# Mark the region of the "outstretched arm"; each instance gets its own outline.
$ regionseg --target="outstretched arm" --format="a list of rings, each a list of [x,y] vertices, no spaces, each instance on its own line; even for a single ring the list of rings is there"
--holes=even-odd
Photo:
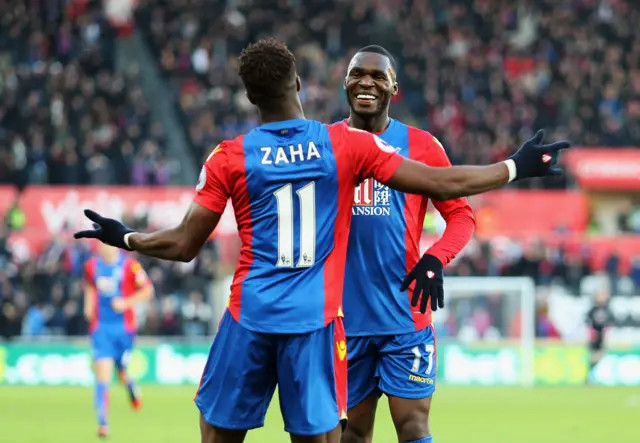
[[[74,234],[74,238],[95,238],[107,244],[130,251],[135,250],[145,255],[165,260],[189,262],[196,256],[219,222],[221,214],[205,208],[196,203],[192,203],[180,224],[173,228],[165,229],[150,233],[137,233],[117,220],[104,217],[89,209],[84,210],[85,215],[93,222],[94,229],[81,231]]]
[[[392,188],[403,192],[422,195],[440,201],[477,194],[499,188],[511,181],[528,178],[561,175],[562,171],[556,167],[560,151],[570,147],[570,143],[565,141],[548,144],[541,144],[545,133],[540,129],[533,138],[524,143],[518,151],[506,161],[486,166],[430,167],[422,163],[403,158],[395,154],[395,150],[373,134],[363,135],[361,131],[350,130],[350,141],[359,148],[356,152],[356,174],[359,180],[372,176]]]
[[[124,238],[128,247],[145,255],[167,260],[188,262],[194,259],[217,225],[221,217],[220,213],[215,213],[193,202],[180,224],[173,228],[165,229],[151,233],[127,233]]]
[[[422,163],[404,158],[402,162],[394,174],[385,184],[392,188],[403,192],[423,195],[433,199],[442,201],[481,193],[498,188],[509,182],[509,169],[505,162],[484,166],[457,166],[444,168],[436,167],[430,167]]]

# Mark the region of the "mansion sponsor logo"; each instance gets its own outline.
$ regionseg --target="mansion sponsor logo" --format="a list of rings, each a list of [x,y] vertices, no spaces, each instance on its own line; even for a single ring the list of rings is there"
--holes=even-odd
[[[389,187],[371,178],[364,181],[355,188],[354,201],[352,211],[352,215],[373,216],[391,216],[390,192]]]

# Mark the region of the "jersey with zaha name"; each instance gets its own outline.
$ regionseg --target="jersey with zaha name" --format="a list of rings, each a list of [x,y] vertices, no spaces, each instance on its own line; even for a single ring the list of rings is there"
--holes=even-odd
[[[343,126],[328,126],[317,121],[299,119],[266,124],[232,141],[226,141],[216,147],[203,166],[194,202],[216,213],[222,213],[231,198],[241,240],[241,253],[232,284],[228,308],[234,319],[247,329],[269,333],[303,333],[322,328],[342,314],[342,299],[345,260],[351,216],[351,206],[355,185],[365,178],[372,176],[382,182],[388,181],[403,160],[395,152],[373,135]]]
[[[121,313],[114,310],[112,304],[113,298],[128,298],[147,285],[151,284],[146,273],[137,260],[120,253],[118,259],[112,263],[106,262],[100,256],[95,256],[85,263],[85,282],[94,289],[95,300],[93,305],[95,312],[89,329],[91,333],[106,330],[118,332],[135,333],[137,328],[134,309],[130,308]]]
[[[410,305],[413,284],[408,291],[399,291],[403,278],[415,265],[420,257],[419,247],[425,213],[430,199],[417,195],[410,195],[395,191],[374,179],[367,179],[356,188],[353,204],[353,217],[349,241],[345,279],[345,297],[344,304],[346,336],[364,336],[401,334],[425,328],[432,322],[430,308],[424,315]],[[429,133],[391,119],[387,129],[378,136],[393,147],[401,155],[431,166],[444,167],[451,165],[441,144]],[[445,265],[459,253],[471,237],[474,225],[472,211],[465,198],[433,203],[447,222],[447,230],[440,241],[430,248],[429,253],[437,257]],[[347,126],[346,121],[338,124]]]

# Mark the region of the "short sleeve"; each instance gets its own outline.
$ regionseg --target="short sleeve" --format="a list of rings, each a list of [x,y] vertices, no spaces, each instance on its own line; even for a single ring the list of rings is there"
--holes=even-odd
[[[214,149],[207,159],[201,170],[196,190],[194,202],[203,207],[215,213],[223,213],[230,195],[229,176],[229,156],[227,151],[228,145],[223,142]]]
[[[130,262],[129,269],[133,280],[135,284],[136,288],[142,288],[147,286],[150,284],[150,280],[145,270],[137,260],[131,260]]]
[[[84,265],[84,277],[85,281],[90,287],[95,288],[95,277],[94,272],[95,268],[95,264],[94,260],[88,260]]]
[[[347,128],[347,136],[345,140],[354,156],[355,171],[359,182],[369,177],[373,177],[378,181],[385,184],[393,175],[401,164],[403,160],[396,150],[376,135],[360,130],[352,128]]]
[[[452,166],[450,161],[443,146],[437,138],[429,133],[425,131],[426,145],[423,151],[423,158],[417,159],[416,160],[420,161],[430,166],[437,167],[448,167]]]

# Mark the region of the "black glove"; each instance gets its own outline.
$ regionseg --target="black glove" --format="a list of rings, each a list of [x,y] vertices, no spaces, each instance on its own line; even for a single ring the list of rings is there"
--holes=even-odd
[[[509,158],[515,163],[516,169],[516,175],[515,180],[519,180],[527,178],[551,176],[561,176],[563,173],[562,169],[556,167],[559,156],[559,151],[570,147],[571,143],[567,141],[561,141],[545,145],[541,144],[544,137],[544,130],[538,130],[534,137],[524,143],[517,152]]]
[[[125,235],[136,231],[126,226],[117,220],[103,217],[89,209],[84,209],[84,215],[93,222],[94,229],[81,231],[74,234],[74,239],[86,238],[97,239],[106,244],[129,251],[133,250],[126,245],[124,239]]]
[[[431,301],[431,310],[435,311],[439,308],[444,308],[443,275],[443,265],[438,258],[428,254],[425,254],[404,279],[400,290],[405,291],[414,280],[416,282],[411,302],[412,307],[416,307],[420,301],[420,312],[425,313],[427,309],[427,304],[430,297]]]

